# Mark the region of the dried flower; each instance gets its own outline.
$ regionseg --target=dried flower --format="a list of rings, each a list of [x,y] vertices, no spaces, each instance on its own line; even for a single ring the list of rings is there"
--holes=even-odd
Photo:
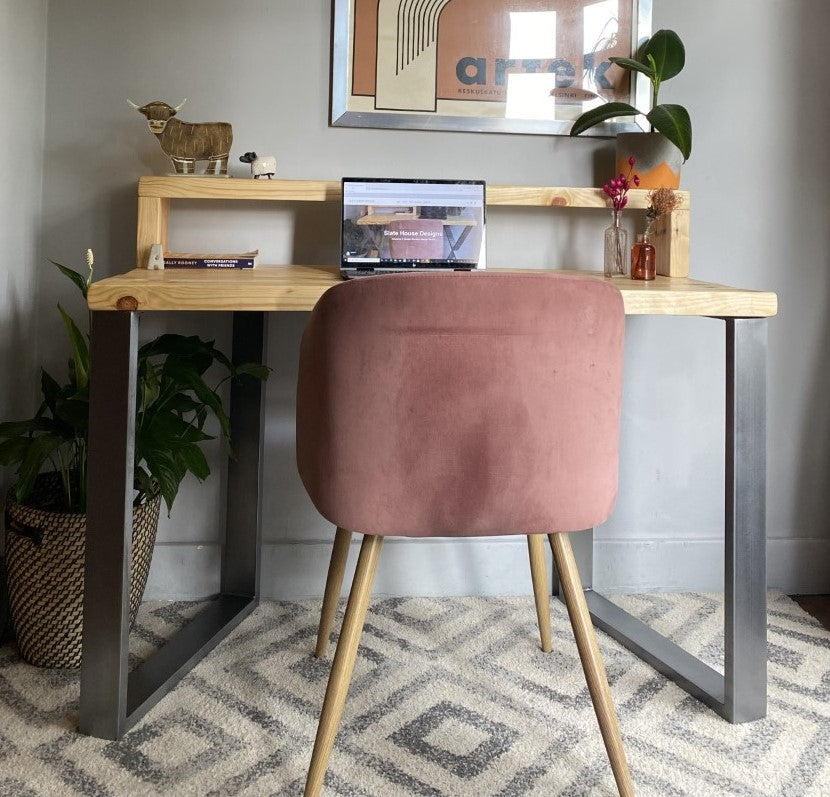
[[[680,204],[680,198],[671,188],[661,187],[649,193],[649,205],[647,211],[648,216],[655,219],[663,214],[670,213]]]
[[[612,179],[603,186],[603,191],[610,198],[614,211],[621,211],[627,204],[627,193],[632,184],[636,187],[640,182],[639,176],[633,172],[636,159],[632,156],[628,159],[629,167],[628,175],[621,174],[617,177]]]
[[[665,214],[670,213],[680,204],[681,199],[672,188],[662,187],[650,192],[649,197],[649,204],[646,211],[647,222],[645,231],[648,236],[654,223],[659,217]]]

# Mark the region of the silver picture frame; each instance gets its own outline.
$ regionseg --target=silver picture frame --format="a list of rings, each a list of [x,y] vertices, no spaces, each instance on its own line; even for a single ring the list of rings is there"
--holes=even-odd
[[[566,59],[513,58],[513,53],[503,52],[504,57],[459,59],[454,69],[457,79],[476,83],[472,89],[460,86],[453,91],[503,92],[493,99],[439,98],[438,64],[451,65],[451,59],[438,57],[442,16],[446,19],[453,0],[333,0],[333,34],[330,118],[333,126],[561,135],[568,135],[574,119],[583,111],[602,98],[583,89],[582,81],[600,80],[611,62],[596,63],[596,50],[584,55],[581,74]],[[651,33],[652,0],[528,0],[528,14],[549,14],[530,18],[525,25],[531,39],[540,35],[538,31],[552,14],[556,24],[567,15],[560,10],[577,6],[594,17],[593,31],[597,29],[596,17],[607,9],[610,17],[603,30],[612,28],[613,53],[630,57]],[[644,76],[632,71],[628,90],[611,98],[628,102],[647,112],[650,108],[650,82]],[[648,129],[644,115],[603,122],[584,134],[601,137]],[[472,27],[490,24],[485,15],[505,14],[498,2],[476,3],[476,19],[471,21]],[[540,79],[553,82],[559,96],[546,100],[540,90]],[[532,74],[535,95],[522,90],[526,74]],[[527,96],[522,105],[510,109],[511,96]],[[558,24],[557,42],[569,33],[566,25]],[[371,78],[366,67],[375,69],[373,91],[365,89]],[[457,23],[463,3],[452,9]],[[627,20],[631,23],[619,33],[620,20]],[[588,26],[583,17],[581,30],[584,37]],[[361,78],[364,88],[356,90],[357,78]],[[504,45],[504,41],[493,44],[493,50]],[[525,72],[528,63],[537,68]],[[591,46],[586,38],[583,49]],[[375,62],[371,62],[373,45]]]

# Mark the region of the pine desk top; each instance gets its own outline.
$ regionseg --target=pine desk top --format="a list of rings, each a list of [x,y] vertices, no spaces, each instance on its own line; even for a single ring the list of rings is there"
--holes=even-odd
[[[287,266],[260,266],[254,269],[156,270],[137,269],[93,283],[87,293],[90,310],[200,311],[309,311],[326,290],[341,282],[337,268],[330,267],[291,265]],[[642,282],[620,277],[612,281],[623,293],[626,315],[718,316],[723,317],[769,317],[777,314],[777,296],[774,292],[748,290],[683,278],[658,276],[653,282]],[[605,279],[597,272],[551,270],[551,273],[573,273]],[[488,272],[514,272],[546,273],[538,270],[488,269]],[[485,273],[470,278],[487,278]]]

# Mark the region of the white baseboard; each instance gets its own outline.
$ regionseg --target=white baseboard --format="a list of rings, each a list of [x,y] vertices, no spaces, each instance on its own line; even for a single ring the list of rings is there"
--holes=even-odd
[[[464,540],[410,540],[392,539],[385,541],[373,591],[378,596],[402,595],[436,596],[529,594],[530,578],[526,537],[474,541]],[[279,599],[322,596],[331,550],[331,543],[318,543],[302,545],[288,543],[267,546],[264,552],[263,571],[263,593]],[[361,536],[356,534],[351,547],[344,590],[346,594],[357,557]]]
[[[391,539],[385,543],[373,595],[511,595],[530,594],[530,583],[527,548],[524,536],[478,540],[413,540]],[[594,549],[594,586],[601,592],[721,591],[723,587],[723,541],[716,539],[696,540],[597,540]],[[219,586],[220,546],[165,543],[157,544],[146,592],[147,599],[194,599],[217,593]],[[262,554],[262,597],[291,600],[322,595],[331,549],[331,542],[300,543],[265,543]],[[830,540],[803,538],[775,538],[768,541],[768,586],[792,594],[830,593]],[[345,582],[349,584],[359,548],[360,535],[354,535]]]
[[[788,594],[830,594],[830,539],[802,538],[778,538],[767,541],[767,582],[769,587],[779,589]]]
[[[145,593],[146,600],[195,600],[218,594],[220,587],[221,547],[217,544],[179,544],[178,543],[156,543]]]
[[[723,539],[710,539],[678,541],[674,540],[648,541],[630,540],[596,541],[594,552],[594,581],[600,591],[629,592],[723,591],[724,546]],[[767,588],[781,590],[788,594],[821,594],[830,592],[830,539],[802,538],[773,538],[767,540]]]

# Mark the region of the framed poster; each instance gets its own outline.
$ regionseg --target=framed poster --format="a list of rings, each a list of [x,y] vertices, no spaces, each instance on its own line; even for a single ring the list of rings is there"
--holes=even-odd
[[[649,80],[610,63],[610,56],[632,57],[641,41],[651,35],[651,0],[359,0],[334,0],[331,118],[332,125],[549,134],[568,134],[572,123],[582,112],[605,102],[624,101],[646,110],[650,107]],[[586,134],[607,135],[641,128],[629,117],[618,122],[611,120],[593,128]]]

